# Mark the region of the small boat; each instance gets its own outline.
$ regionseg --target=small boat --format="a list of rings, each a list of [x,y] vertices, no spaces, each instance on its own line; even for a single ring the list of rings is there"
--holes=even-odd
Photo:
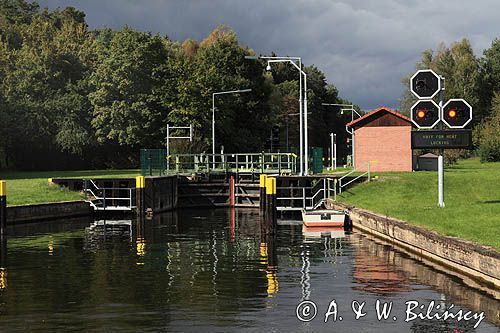
[[[344,211],[327,209],[313,210],[309,211],[302,209],[302,214],[303,224],[307,227],[346,227],[348,217]]]

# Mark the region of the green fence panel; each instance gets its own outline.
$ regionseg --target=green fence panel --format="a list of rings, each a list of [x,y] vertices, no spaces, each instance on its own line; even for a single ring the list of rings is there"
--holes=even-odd
[[[167,164],[166,156],[166,149],[141,149],[140,159],[141,163],[141,175],[146,176],[161,176],[166,174],[166,162]]]
[[[322,173],[323,171],[323,149],[320,147],[315,147],[311,148],[312,155],[311,171],[315,174]]]

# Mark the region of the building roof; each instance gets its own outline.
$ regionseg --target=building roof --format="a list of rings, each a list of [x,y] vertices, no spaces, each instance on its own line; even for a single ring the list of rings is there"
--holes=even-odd
[[[375,115],[377,115],[381,112],[387,112],[411,124],[413,124],[410,118],[407,117],[391,109],[384,106],[381,106],[381,107],[363,115],[363,116],[352,121],[347,124],[347,126],[352,127],[360,122],[368,121],[368,117],[369,119]]]
[[[432,153],[427,153],[422,155],[418,156],[421,158],[438,158],[438,156]]]

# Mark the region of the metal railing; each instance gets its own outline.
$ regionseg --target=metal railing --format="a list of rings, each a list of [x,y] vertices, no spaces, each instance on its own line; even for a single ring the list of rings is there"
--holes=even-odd
[[[131,210],[135,208],[133,196],[134,190],[133,188],[115,188],[111,187],[107,188],[97,186],[95,182],[91,179],[83,179],[83,190],[85,201],[90,203],[94,210],[119,210],[123,211],[127,210]]]
[[[323,178],[311,187],[312,186],[290,187],[278,187],[277,190],[282,193],[289,191],[288,196],[277,196],[277,209],[280,210],[316,209],[322,205],[327,199],[333,196],[335,200],[337,192],[336,187],[337,181],[332,178]]]
[[[340,178],[339,179],[338,185],[339,189],[339,193],[342,193],[342,189],[346,187],[350,184],[358,180],[358,179],[367,175],[368,181],[369,183],[371,179],[370,168],[370,162],[367,162],[367,171],[361,174],[350,180],[346,183],[343,184],[342,181],[345,178],[356,172],[356,170],[354,169],[345,175]]]
[[[166,156],[169,168],[166,173],[182,173],[203,172],[205,173],[227,171],[228,172],[247,172],[270,173],[285,174],[283,173],[296,174],[297,155],[291,153],[254,153],[250,154],[177,154]]]

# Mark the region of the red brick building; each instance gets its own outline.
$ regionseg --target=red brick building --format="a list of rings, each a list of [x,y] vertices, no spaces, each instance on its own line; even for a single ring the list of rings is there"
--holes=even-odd
[[[413,125],[410,119],[386,107],[380,107],[347,124],[350,128],[354,129],[354,136],[355,166],[356,170],[366,171],[370,160],[370,171],[412,171],[411,129]]]

